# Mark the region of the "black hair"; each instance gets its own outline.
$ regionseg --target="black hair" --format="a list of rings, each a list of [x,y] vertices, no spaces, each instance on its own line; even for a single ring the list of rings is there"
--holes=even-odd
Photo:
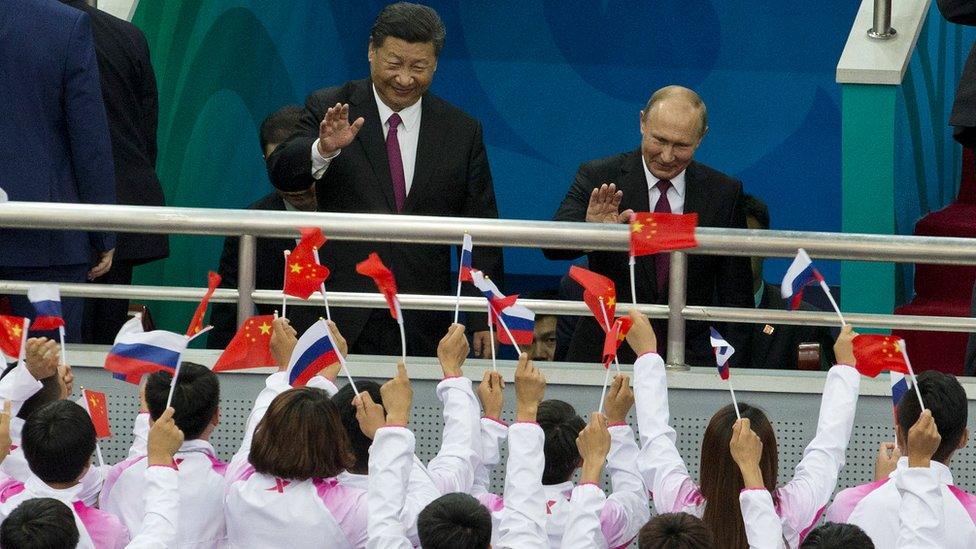
[[[77,481],[88,467],[96,442],[96,435],[93,423],[87,411],[71,400],[59,400],[47,404],[35,412],[26,420],[22,432],[22,445],[24,454],[30,470],[45,483],[69,483]]]
[[[931,459],[944,464],[958,447],[967,425],[968,404],[965,390],[954,376],[933,370],[928,370],[917,375],[918,387],[925,405],[931,412],[942,442]],[[919,402],[913,389],[905,392],[897,406],[896,415],[902,434],[906,439],[910,429],[917,421],[921,413]]]
[[[262,154],[269,144],[278,144],[282,143],[290,137],[298,128],[299,122],[304,110],[302,107],[295,105],[286,105],[266,117],[260,125],[259,136]]]
[[[173,418],[176,425],[184,434],[186,440],[198,439],[211,422],[219,405],[219,382],[217,376],[207,367],[191,362],[182,362],[174,391],[171,405],[175,410]],[[146,385],[145,395],[151,418],[155,421],[164,413],[173,375],[165,371],[157,371],[149,376]]]
[[[373,441],[363,434],[356,416],[356,409],[352,402],[356,395],[351,385],[344,385],[332,398],[333,402],[337,405],[343,426],[349,438],[351,449],[355,457],[356,462],[354,466],[350,468],[350,472],[362,474],[368,473],[369,449]],[[375,403],[382,405],[380,386],[377,382],[365,380],[357,380],[356,388],[361,392],[367,392]]]
[[[23,502],[13,510],[0,526],[0,545],[5,549],[74,549],[77,545],[80,537],[72,510],[65,503],[53,498],[33,498]]]
[[[377,16],[370,33],[370,44],[374,47],[381,47],[386,37],[391,37],[403,40],[409,43],[433,43],[435,56],[439,56],[445,42],[446,32],[443,22],[435,10],[427,6],[406,2],[398,2],[387,6]]]
[[[766,204],[758,198],[749,194],[745,194],[743,198],[743,205],[746,217],[752,217],[757,221],[762,229],[770,229],[770,217],[768,208]]]
[[[711,531],[700,518],[683,512],[676,513],[666,513],[658,515],[649,520],[640,530],[637,537],[639,549],[711,549],[715,546],[714,537]]]
[[[58,378],[58,373],[39,381],[42,385],[41,389],[35,393],[24,402],[15,417],[25,420],[38,409],[49,403],[61,399],[61,388]],[[0,376],[0,380],[11,373],[14,368],[20,367],[16,362],[6,368]]]
[[[874,545],[871,539],[862,529],[855,525],[843,523],[832,523],[828,522],[816,528],[810,532],[801,545],[801,549],[874,549]]]
[[[569,480],[580,465],[581,459],[576,442],[580,432],[585,428],[586,424],[571,405],[561,400],[549,399],[538,404],[537,421],[544,433],[545,438],[544,445],[545,465],[541,482],[546,485],[558,484]]]
[[[491,540],[492,522],[490,513],[477,499],[466,493],[450,493],[437,498],[426,506],[418,516],[417,526],[420,545],[425,549],[488,549]]]

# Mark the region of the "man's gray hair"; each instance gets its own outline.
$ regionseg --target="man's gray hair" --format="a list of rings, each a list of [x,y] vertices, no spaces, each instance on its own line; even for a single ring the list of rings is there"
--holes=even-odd
[[[700,134],[703,136],[708,126],[707,113],[706,106],[699,95],[691,89],[676,85],[668,85],[654,92],[646,104],[644,111],[645,118],[656,103],[671,98],[680,98],[685,100],[691,106],[699,111],[700,115]]]

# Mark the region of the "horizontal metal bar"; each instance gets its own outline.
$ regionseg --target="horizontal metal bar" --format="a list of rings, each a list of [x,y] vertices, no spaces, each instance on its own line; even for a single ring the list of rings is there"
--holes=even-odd
[[[795,311],[760,309],[741,309],[721,307],[687,306],[681,312],[686,320],[826,326],[838,326],[837,314],[826,312]],[[206,288],[80,284],[60,284],[61,295],[70,297],[115,298],[155,301],[198,301],[205,294]],[[929,331],[976,332],[976,318],[956,317],[889,315],[845,312],[845,317],[850,324],[860,327],[895,328]],[[582,301],[537,300],[525,299],[519,301],[538,314],[569,315],[587,315],[591,312]],[[387,308],[386,302],[381,294],[329,291],[330,305],[340,307]],[[454,311],[455,296],[431,296],[402,293],[399,297],[404,309],[417,309]],[[279,290],[255,290],[252,295],[256,304],[279,304],[283,295]],[[26,294],[30,282],[0,281],[0,294]],[[461,311],[482,312],[485,306],[483,298],[463,296],[461,300]],[[651,318],[667,318],[668,306],[643,304],[638,308]],[[217,289],[211,301],[231,303],[236,302],[238,291],[231,289]],[[323,298],[317,294],[307,301],[290,299],[289,306],[322,306]],[[617,313],[622,314],[630,309],[630,305],[621,303]]]
[[[629,234],[626,225],[372,214],[353,214],[131,206],[120,206],[19,202],[0,203],[0,227],[47,229],[73,228],[83,230],[207,235],[255,235],[261,237],[295,237],[300,226],[320,226],[331,239],[437,244],[459,244],[464,232],[469,232],[479,246],[505,246],[562,249],[624,251],[629,249]],[[699,247],[687,252],[692,254],[790,257],[802,246],[813,258],[893,262],[976,265],[976,240],[959,238],[727,229],[701,227],[696,232]]]

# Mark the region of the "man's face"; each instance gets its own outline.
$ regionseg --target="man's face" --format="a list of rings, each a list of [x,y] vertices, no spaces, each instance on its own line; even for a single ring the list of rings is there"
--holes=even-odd
[[[437,64],[437,60],[433,43],[410,43],[394,37],[386,37],[380,46],[369,45],[368,55],[371,79],[381,100],[395,112],[399,111],[416,103],[430,86]]]
[[[530,353],[532,360],[537,361],[553,361],[556,348],[556,332],[557,318],[554,316],[540,316],[536,321],[533,333],[533,341]]]
[[[764,258],[760,257],[751,257],[751,265],[754,285],[758,287],[758,282],[762,280],[763,274],[763,264]],[[759,222],[753,217],[747,215],[746,220],[748,229],[764,229]]]
[[[699,110],[680,97],[671,97],[659,101],[647,112],[642,111],[640,125],[642,137],[641,150],[645,164],[653,176],[661,180],[671,180],[684,170],[691,162],[704,134],[701,127],[701,114]]]

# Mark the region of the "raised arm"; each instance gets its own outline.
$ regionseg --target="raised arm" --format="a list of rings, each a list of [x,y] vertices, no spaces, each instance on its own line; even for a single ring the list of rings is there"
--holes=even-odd
[[[174,409],[170,406],[154,423],[148,434],[148,466],[144,474],[146,479],[145,512],[141,529],[128,545],[126,549],[142,549],[171,547],[176,545],[180,503],[178,487],[178,476],[174,456],[183,443],[184,435],[173,420]]]
[[[942,485],[937,474],[930,466],[932,457],[940,446],[941,438],[930,410],[923,410],[919,418],[909,431],[908,438],[909,465],[896,478],[896,486],[901,497],[899,512],[900,528],[896,548],[901,549],[932,549],[944,547],[947,534],[945,530],[945,512],[942,493]]]
[[[611,437],[607,427],[607,422],[601,413],[593,412],[589,424],[580,433],[577,439],[577,445],[582,461],[580,481],[578,485],[573,491],[570,501],[570,510],[561,545],[563,549],[584,549],[609,547],[601,526],[601,515],[607,503],[600,482],[604,465],[611,447]]]
[[[602,530],[607,544],[611,547],[618,547],[626,545],[636,536],[640,529],[649,519],[648,493],[638,469],[638,460],[639,450],[635,440],[635,433],[625,420],[634,403],[634,394],[630,387],[630,377],[625,375],[617,375],[608,390],[604,406],[611,442],[607,459],[607,470],[610,475],[612,492],[601,512],[600,519]]]
[[[733,426],[733,433],[730,442],[730,452],[740,471],[744,487],[739,496],[741,513],[750,549],[777,549],[783,546],[783,531],[782,524],[776,513],[771,496],[765,485],[760,465],[763,448],[762,441],[751,428],[749,418],[738,419]]]
[[[501,418],[504,402],[504,380],[498,372],[486,371],[478,390],[478,397],[482,404],[483,416],[480,422],[481,454],[476,467],[471,494],[476,497],[487,494],[489,491],[491,471],[501,462],[501,443],[508,438],[508,426]]]

